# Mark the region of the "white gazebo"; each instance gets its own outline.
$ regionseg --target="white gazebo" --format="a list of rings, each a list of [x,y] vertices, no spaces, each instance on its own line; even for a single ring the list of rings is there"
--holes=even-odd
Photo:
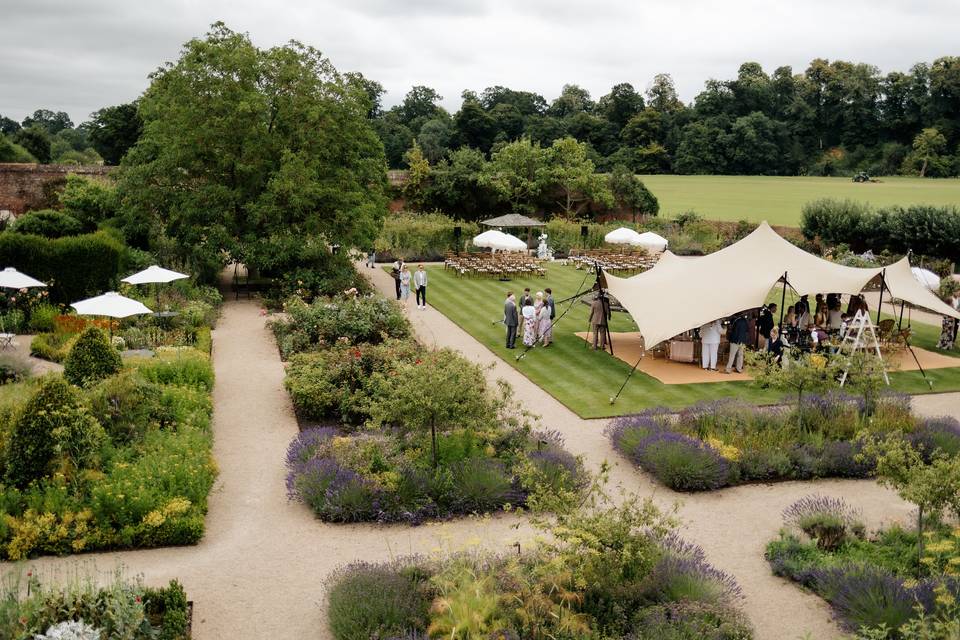
[[[472,242],[474,246],[495,250],[508,251],[523,251],[527,250],[527,244],[520,239],[514,236],[498,230],[488,230],[473,238]]]

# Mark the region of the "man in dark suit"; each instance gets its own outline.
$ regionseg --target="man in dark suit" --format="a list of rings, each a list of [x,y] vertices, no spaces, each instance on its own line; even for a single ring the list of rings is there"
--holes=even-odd
[[[401,300],[401,273],[403,269],[403,260],[398,258],[392,265],[391,273],[395,281],[396,300]]]
[[[769,305],[760,307],[757,325],[758,333],[758,347],[761,351],[767,349],[767,345],[770,338],[771,331],[775,325],[774,316],[778,307],[774,302]]]
[[[748,336],[748,322],[746,314],[740,314],[733,322],[731,327],[729,339],[729,354],[728,361],[725,372],[729,374],[734,367],[738,373],[743,371],[744,365],[744,353]]]
[[[555,302],[553,297],[551,288],[545,288],[544,290],[546,294],[546,303],[550,309],[550,319],[552,322],[555,318]]]
[[[529,288],[525,288],[522,296],[520,302],[520,307],[530,306],[534,306],[534,300],[531,296]]]
[[[517,335],[518,321],[517,307],[513,293],[508,290],[504,308],[504,317],[503,322],[506,327],[506,349],[514,349]]]

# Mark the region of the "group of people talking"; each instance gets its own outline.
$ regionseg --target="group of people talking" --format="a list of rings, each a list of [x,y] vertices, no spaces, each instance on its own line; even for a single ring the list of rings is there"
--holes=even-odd
[[[550,346],[553,341],[552,326],[556,315],[555,304],[551,288],[546,288],[532,296],[529,288],[525,288],[519,304],[512,290],[507,292],[504,307],[504,316],[503,323],[506,327],[506,348],[514,350],[519,328],[522,327],[522,343],[528,347],[532,347],[539,343],[546,347]]]
[[[784,350],[796,346],[816,351],[832,335],[837,335],[842,339],[850,322],[859,311],[865,314],[869,313],[868,305],[862,294],[851,296],[847,308],[843,312],[840,294],[816,294],[812,307],[808,295],[803,295],[797,303],[786,308],[780,324],[774,319],[779,307],[776,303],[766,304],[754,312],[746,312],[724,319],[718,319],[703,325],[698,330],[701,341],[701,364],[705,370],[718,371],[718,353],[725,330],[729,344],[729,352],[723,373],[742,372],[744,367],[744,352],[753,335],[758,349],[771,352],[778,362],[782,362]]]

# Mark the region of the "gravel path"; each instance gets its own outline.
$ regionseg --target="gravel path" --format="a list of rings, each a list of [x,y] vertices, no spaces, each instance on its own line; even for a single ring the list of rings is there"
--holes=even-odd
[[[28,563],[39,575],[52,579],[82,567],[106,576],[119,564],[154,586],[178,577],[194,602],[194,637],[198,639],[269,639],[329,638],[323,607],[325,578],[338,566],[354,560],[378,561],[412,553],[429,553],[437,549],[457,550],[476,545],[504,553],[531,534],[522,520],[513,516],[474,518],[424,526],[328,525],[318,522],[304,506],[286,501],[283,462],[286,448],[298,428],[283,384],[283,367],[257,302],[228,300],[214,335],[214,454],[222,472],[211,495],[206,537],[198,546],[39,559]],[[745,591],[746,607],[761,640],[801,637],[807,630],[816,639],[840,637],[824,602],[771,575],[762,555],[764,544],[780,527],[780,511],[795,499],[815,491],[841,495],[862,508],[871,525],[906,517],[910,509],[889,492],[868,481],[835,481],[748,486],[707,494],[685,496],[666,490],[620,459],[602,434],[605,421],[583,421],[433,309],[411,309],[409,313],[418,335],[425,343],[456,347],[469,358],[491,366],[489,376],[507,379],[528,409],[542,416],[543,426],[564,432],[569,450],[584,456],[591,468],[610,460],[612,482],[628,490],[653,497],[667,507],[680,500],[686,537],[703,545],[713,563],[736,576]],[[919,409],[937,414],[958,412],[960,400],[954,396],[923,396]],[[391,295],[393,286],[388,275],[376,270],[376,284]],[[14,568],[10,563],[1,563],[0,573]]]
[[[829,480],[741,486],[715,492],[696,494],[680,494],[667,489],[620,457],[603,434],[607,420],[583,420],[433,308],[419,310],[411,303],[407,308],[416,333],[423,342],[440,347],[456,348],[471,360],[490,367],[488,377],[505,379],[512,384],[517,399],[535,414],[541,416],[543,427],[561,431],[571,452],[582,455],[590,467],[596,470],[603,461],[611,462],[611,483],[642,496],[651,496],[666,509],[679,502],[684,536],[702,546],[713,564],[736,577],[746,597],[744,608],[757,629],[757,640],[778,640],[801,637],[806,633],[819,640],[842,637],[841,633],[831,620],[829,608],[820,598],[802,591],[791,583],[773,576],[763,556],[766,543],[775,536],[781,525],[781,511],[795,500],[814,492],[845,497],[848,503],[862,509],[865,522],[872,527],[908,519],[911,507],[890,491],[866,480]],[[932,415],[960,414],[960,393],[917,397],[917,410]],[[385,296],[394,297],[394,285],[391,276],[381,269],[369,270],[359,268]],[[535,349],[526,358],[537,358]]]

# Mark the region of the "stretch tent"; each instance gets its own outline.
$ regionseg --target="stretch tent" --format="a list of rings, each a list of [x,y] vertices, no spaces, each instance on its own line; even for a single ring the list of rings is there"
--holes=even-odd
[[[784,279],[801,295],[822,292],[858,293],[873,279],[883,274],[886,289],[894,296],[943,315],[960,318],[960,314],[938,299],[913,278],[907,259],[886,267],[864,269],[838,265],[803,251],[775,233],[765,221],[757,229],[740,241],[704,257],[692,258],[679,257],[667,251],[654,268],[630,278],[622,278],[607,274],[608,291],[632,314],[648,349],[673,336],[711,321],[763,305],[772,287]]]

